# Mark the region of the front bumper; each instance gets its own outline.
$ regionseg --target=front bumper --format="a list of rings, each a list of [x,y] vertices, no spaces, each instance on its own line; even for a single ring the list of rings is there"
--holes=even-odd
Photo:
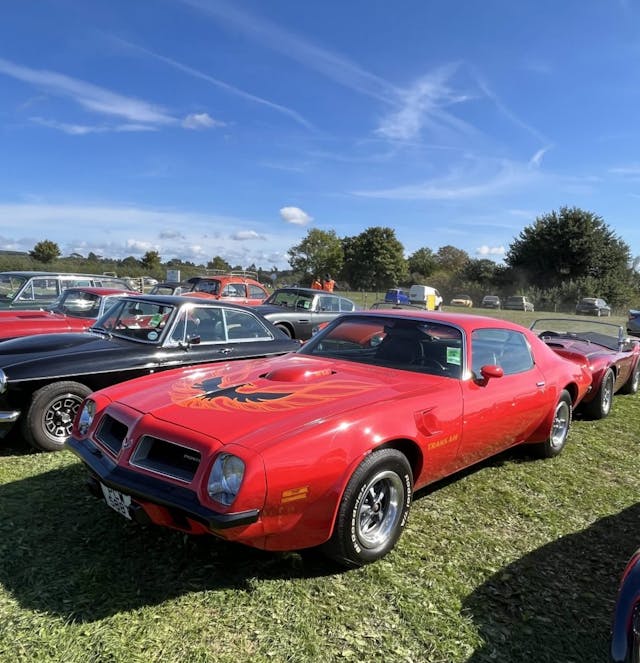
[[[4,410],[0,412],[0,439],[4,438],[8,433],[19,418],[22,412],[18,410]]]
[[[113,460],[90,440],[77,440],[71,436],[64,445],[80,458],[90,472],[89,489],[96,494],[100,494],[98,482],[131,497],[134,504],[133,515],[137,521],[146,521],[139,508],[146,503],[162,507],[170,513],[177,529],[186,529],[179,524],[191,520],[203,525],[212,533],[231,528],[249,525],[258,521],[260,513],[258,509],[232,513],[220,513],[202,504],[193,490],[181,486],[177,486],[162,479],[148,476],[116,465]]]

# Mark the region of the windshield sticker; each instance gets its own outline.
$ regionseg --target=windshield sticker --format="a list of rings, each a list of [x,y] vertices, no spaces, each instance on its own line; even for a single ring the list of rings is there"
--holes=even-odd
[[[461,365],[461,349],[454,347],[447,347],[446,355],[446,359],[447,363],[459,366]]]
[[[153,327],[157,327],[160,323],[162,320],[162,315],[158,313],[157,313],[153,315],[152,316],[149,321],[149,326]]]
[[[151,341],[154,341],[158,339],[159,334],[155,331],[152,331],[147,334],[147,339]]]

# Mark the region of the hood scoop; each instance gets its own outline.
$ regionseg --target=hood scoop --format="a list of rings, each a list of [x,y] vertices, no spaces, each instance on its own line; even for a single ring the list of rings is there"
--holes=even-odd
[[[323,364],[319,365],[315,362],[307,364],[301,362],[300,364],[282,365],[275,368],[267,373],[259,376],[267,380],[278,382],[283,382],[306,383],[325,378],[335,373],[330,364]]]

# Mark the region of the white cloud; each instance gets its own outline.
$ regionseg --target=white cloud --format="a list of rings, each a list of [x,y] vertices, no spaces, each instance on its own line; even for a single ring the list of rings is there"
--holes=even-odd
[[[248,230],[246,231],[240,231],[233,234],[231,236],[232,239],[241,241],[250,240],[260,239],[264,239],[264,236],[252,230]]]
[[[187,115],[183,120],[182,125],[184,128],[197,130],[198,129],[207,129],[209,128],[226,126],[226,123],[216,120],[206,113],[196,113]]]
[[[499,246],[491,247],[486,245],[482,245],[476,249],[476,254],[482,256],[503,256],[505,253],[505,246]]]
[[[293,206],[280,208],[280,217],[286,222],[295,225],[306,226],[314,219],[301,209]]]
[[[60,122],[54,120],[38,117],[34,117],[30,120],[37,124],[63,132],[72,135],[85,135],[94,133],[152,131],[158,130],[155,126],[129,123],[120,125],[108,126],[83,125]]]

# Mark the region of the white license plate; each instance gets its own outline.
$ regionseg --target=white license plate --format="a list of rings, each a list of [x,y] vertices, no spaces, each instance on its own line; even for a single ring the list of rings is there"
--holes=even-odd
[[[132,519],[129,511],[129,507],[131,504],[131,497],[104,485],[105,484],[100,484],[106,503],[113,509],[128,519]]]

